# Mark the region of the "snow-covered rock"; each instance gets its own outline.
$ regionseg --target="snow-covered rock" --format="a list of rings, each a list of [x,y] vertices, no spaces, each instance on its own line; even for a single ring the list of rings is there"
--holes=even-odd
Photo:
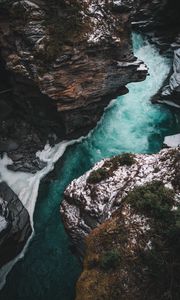
[[[174,135],[166,136],[164,140],[164,144],[168,146],[168,147],[172,147],[174,148],[179,146],[180,144],[180,134],[178,134]]]
[[[158,154],[149,155],[143,154],[134,155],[135,162],[130,166],[124,165],[120,165],[112,171],[109,171],[110,175],[105,179],[93,184],[89,183],[88,179],[91,173],[100,169],[104,168],[108,171],[108,165],[111,165],[113,158],[103,160],[98,163],[89,171],[79,178],[72,181],[65,191],[64,194],[64,200],[61,205],[61,212],[65,226],[74,243],[78,250],[79,254],[83,254],[84,246],[83,240],[86,235],[90,233],[92,229],[96,227],[107,219],[111,217],[112,213],[117,210],[121,203],[121,200],[136,186],[140,186],[153,181],[162,181],[163,184],[169,188],[175,189],[176,192],[179,193],[179,187],[177,183],[176,177],[178,173],[179,163],[180,148],[175,149],[164,149]]]

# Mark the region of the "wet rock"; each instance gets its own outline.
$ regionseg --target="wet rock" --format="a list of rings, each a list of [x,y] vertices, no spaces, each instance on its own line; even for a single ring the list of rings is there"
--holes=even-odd
[[[1,100],[0,98],[0,120],[3,120],[10,116],[12,112],[12,108],[5,100]]]
[[[18,255],[20,253],[31,234],[32,231],[30,223],[29,214],[16,195],[5,182],[0,182],[0,267],[1,267]]]
[[[4,141],[1,141],[0,144],[0,151],[1,153],[5,152],[14,151],[12,150],[17,150],[19,146],[17,142],[13,140],[9,139],[8,139]]]
[[[28,161],[27,157],[23,158],[25,159],[21,158],[17,161],[14,161],[12,165],[8,165],[7,167],[8,169],[13,171],[16,172],[16,171],[27,172],[34,174],[38,171],[42,169],[47,165],[46,163],[39,160],[38,158],[34,159],[32,157],[32,160]]]
[[[169,83],[169,84],[164,87],[163,88],[161,92],[160,99],[161,100],[168,100],[173,102],[178,105],[180,105],[180,48],[179,48],[175,50],[174,51],[173,69],[173,73],[170,78]]]

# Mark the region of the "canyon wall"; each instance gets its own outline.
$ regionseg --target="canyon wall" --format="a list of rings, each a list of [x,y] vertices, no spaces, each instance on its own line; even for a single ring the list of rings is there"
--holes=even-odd
[[[44,138],[54,134],[61,138],[66,137],[78,136],[86,133],[95,126],[103,111],[111,99],[126,92],[125,85],[130,82],[144,80],[147,72],[138,68],[142,62],[137,61],[132,52],[130,21],[130,4],[114,1],[61,1],[32,1],[6,1],[1,5],[0,22],[1,65],[8,71],[9,84],[17,113],[23,114],[30,125],[36,128],[42,127],[47,130],[41,134]]]
[[[128,92],[126,84],[133,81],[140,81],[145,79],[147,72],[147,67],[133,55],[131,37],[130,11],[133,7],[133,1],[107,1],[35,0],[31,1],[25,0],[18,1],[4,0],[0,2],[0,74],[1,78],[0,87],[0,153],[2,157],[6,151],[14,163],[6,167],[12,170],[35,173],[45,167],[46,163],[42,162],[36,155],[37,150],[42,150],[47,142],[53,145],[63,139],[71,139],[85,134],[96,125],[108,103],[115,97]],[[22,206],[22,213],[17,212],[20,200],[15,206],[14,195],[10,201],[8,195],[4,194],[1,186],[3,197],[0,206],[3,214],[5,205],[12,206],[11,218],[11,222],[2,215],[2,222],[11,223],[12,232],[16,232],[13,242],[11,244],[11,228],[7,226],[9,231],[2,229],[1,236],[0,251],[10,253],[3,261],[5,263],[19,252],[23,247],[31,232],[28,216]],[[16,226],[17,220],[26,229]]]

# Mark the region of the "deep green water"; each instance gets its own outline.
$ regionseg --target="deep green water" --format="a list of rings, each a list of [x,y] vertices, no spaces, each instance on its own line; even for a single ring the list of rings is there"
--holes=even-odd
[[[103,158],[117,154],[121,152],[152,153],[158,152],[162,148],[163,136],[179,132],[180,128],[180,114],[174,109],[170,109],[166,107],[157,105],[152,105],[149,100],[154,93],[158,90],[169,71],[169,61],[165,58],[159,55],[158,51],[151,45],[145,41],[138,35],[134,35],[134,50],[136,55],[148,65],[150,75],[144,82],[128,84],[130,93],[115,100],[106,111],[101,121],[93,132],[83,141],[68,148],[61,160],[56,167],[56,171],[57,179],[50,184],[45,182],[41,184],[39,195],[34,216],[35,230],[35,235],[24,258],[18,262],[8,276],[6,285],[0,293],[0,299],[5,300],[74,300],[74,287],[81,270],[78,261],[71,253],[69,249],[70,242],[64,230],[59,213],[59,204],[63,197],[63,191],[69,182],[83,173],[87,170],[97,161]]]

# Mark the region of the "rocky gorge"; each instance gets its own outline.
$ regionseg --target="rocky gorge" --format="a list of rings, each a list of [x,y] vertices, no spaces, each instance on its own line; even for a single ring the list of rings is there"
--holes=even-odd
[[[0,119],[1,123],[0,148],[1,153],[6,152],[13,162],[8,168],[15,171],[35,173],[47,165],[36,156],[36,152],[43,149],[48,140],[51,145],[65,138],[77,137],[87,133],[96,124],[110,100],[116,96],[127,92],[125,85],[132,81],[139,81],[145,79],[148,70],[143,63],[133,56],[130,35],[130,17],[129,8],[119,12],[119,4],[107,3],[103,0],[100,5],[93,1],[88,1],[82,4],[81,1],[50,1],[47,6],[46,1],[1,1],[0,19],[1,77],[5,79],[1,81]]]
[[[54,164],[63,154],[67,146],[73,144],[75,139],[86,134],[97,124],[110,101],[115,97],[128,93],[127,83],[142,81],[146,78],[149,66],[133,54],[131,35],[131,22],[134,30],[145,33],[149,40],[157,45],[160,52],[171,60],[174,52],[174,68],[166,75],[166,79],[156,95],[152,97],[152,102],[161,102],[178,107],[179,95],[179,22],[177,18],[179,3],[175,1],[173,6],[169,1],[107,1],[58,1],[54,0],[12,1],[1,0],[0,5],[0,72],[2,79],[0,85],[0,149],[2,161],[0,192],[1,191],[0,217],[1,221],[1,239],[0,248],[3,265],[20,253],[33,231],[33,213],[40,180],[53,168]],[[174,187],[176,195],[179,189],[173,183],[178,181],[178,157],[179,149],[175,150],[163,150],[161,154],[128,156],[127,160],[133,162],[131,166],[121,165],[122,161],[121,157],[104,160],[97,165],[83,177],[72,182],[65,192],[65,198],[61,207],[61,212],[65,226],[81,259],[87,249],[85,266],[93,261],[90,269],[98,269],[100,259],[98,251],[104,252],[105,245],[97,247],[96,258],[88,258],[89,244],[84,242],[87,235],[91,232],[89,239],[94,236],[94,229],[98,226],[97,231],[101,230],[99,226],[111,228],[110,221],[118,223],[122,219],[121,200],[136,186],[159,180],[163,182],[168,189]],[[83,298],[80,291],[84,289],[83,272],[76,289],[78,289],[77,297]],[[25,180],[18,182],[5,179],[11,176],[20,178],[20,174]],[[3,165],[5,152],[10,159],[10,163]],[[107,299],[119,299],[119,293],[113,298],[107,292]],[[102,186],[92,180],[102,179]],[[28,198],[22,192],[29,188]],[[85,299],[91,299],[89,294],[88,287]],[[145,231],[143,239],[149,238]],[[95,240],[99,237],[95,229]],[[128,287],[131,296],[134,292]],[[86,284],[91,273],[88,272]],[[101,282],[95,275],[94,280]],[[93,251],[94,243],[89,251]],[[134,212],[129,212],[132,218]],[[74,177],[81,175],[77,172]],[[127,293],[123,295],[127,300]],[[160,76],[156,78],[161,82]],[[112,244],[117,242],[112,239]]]

